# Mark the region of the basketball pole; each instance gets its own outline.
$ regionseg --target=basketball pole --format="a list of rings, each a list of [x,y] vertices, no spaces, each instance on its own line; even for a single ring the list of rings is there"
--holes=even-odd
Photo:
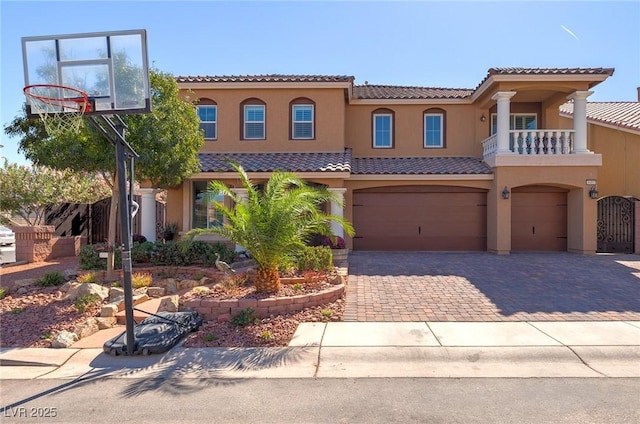
[[[125,135],[126,124],[115,114],[115,123],[109,118],[105,116],[92,117],[91,121],[98,130],[110,141],[115,145],[117,182],[119,194],[118,198],[121,227],[122,259],[124,298],[125,307],[127,355],[135,355],[135,343],[133,307],[132,271],[131,248],[132,237],[131,230],[131,207],[127,193],[126,169],[127,165],[127,149],[133,163],[134,157],[139,157],[130,145],[126,142]],[[130,178],[133,182],[133,172],[131,172]],[[134,169],[131,165],[130,171]],[[102,122],[103,126],[98,120]]]

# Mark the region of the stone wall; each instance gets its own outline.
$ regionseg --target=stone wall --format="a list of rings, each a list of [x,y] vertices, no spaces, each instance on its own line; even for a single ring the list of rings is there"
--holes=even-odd
[[[254,316],[262,318],[274,315],[297,312],[306,308],[318,306],[333,302],[342,297],[345,289],[344,285],[340,284],[329,289],[312,294],[285,297],[258,299],[232,299],[228,300],[210,299],[191,299],[185,300],[182,306],[185,310],[197,311],[206,320],[216,320],[223,316],[234,316],[240,313],[243,309],[250,308],[254,308]]]
[[[78,256],[80,251],[81,247],[87,243],[87,238],[83,236],[61,237],[55,236],[55,228],[52,226],[13,226],[10,228],[14,231],[16,240],[16,261],[37,262],[41,262],[60,257],[74,256]]]

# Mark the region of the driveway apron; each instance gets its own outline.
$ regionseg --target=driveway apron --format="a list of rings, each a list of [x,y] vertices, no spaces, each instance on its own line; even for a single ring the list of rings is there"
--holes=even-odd
[[[354,251],[349,256],[349,280],[346,299],[345,321],[596,321],[640,320],[640,255],[584,255],[565,252],[541,253],[513,253],[509,255],[497,255],[489,253],[409,252],[386,252]]]

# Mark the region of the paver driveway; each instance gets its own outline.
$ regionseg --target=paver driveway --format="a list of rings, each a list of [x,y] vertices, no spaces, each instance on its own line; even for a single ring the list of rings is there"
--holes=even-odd
[[[498,255],[486,253],[374,252],[350,252],[345,321],[465,321],[640,320],[640,255],[584,255],[561,252],[557,253],[514,253],[510,255]]]

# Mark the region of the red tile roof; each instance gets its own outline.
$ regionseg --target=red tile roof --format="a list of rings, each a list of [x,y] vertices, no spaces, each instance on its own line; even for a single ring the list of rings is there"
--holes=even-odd
[[[587,120],[591,122],[605,124],[631,130],[640,131],[640,102],[587,102]],[[573,103],[569,102],[564,104],[560,107],[560,115],[568,117],[573,117]]]
[[[272,172],[276,170],[284,170],[294,172],[348,172],[355,175],[437,175],[470,174],[492,174],[491,169],[478,158],[470,157],[383,157],[351,158],[351,149],[345,149],[344,152],[257,153],[200,153],[199,158],[202,172],[235,172],[229,163],[238,163],[248,172]]]
[[[179,76],[175,78],[179,83],[192,82],[216,82],[227,83],[231,82],[235,83],[242,82],[252,83],[261,82],[352,82],[355,77],[349,76],[308,75],[264,74],[266,75],[249,75],[227,76]]]
[[[407,86],[376,85],[364,85],[354,86],[353,91],[354,97],[358,99],[454,99],[465,98],[469,96],[473,93],[473,89],[449,88],[421,87]]]
[[[272,172],[279,169],[294,172],[351,172],[351,149],[346,149],[342,152],[314,152],[292,153],[199,153],[199,158],[202,172],[235,172],[229,164],[230,162],[240,164],[248,172]]]
[[[490,68],[488,71],[488,75],[562,75],[583,75],[587,74],[592,75],[612,75],[614,71],[614,68],[533,68],[511,67],[506,67],[504,68]]]
[[[423,175],[438,174],[442,175],[453,174],[492,174],[491,168],[479,159],[474,157],[370,157],[366,158],[353,158],[352,174],[357,175],[373,174],[376,175]]]

